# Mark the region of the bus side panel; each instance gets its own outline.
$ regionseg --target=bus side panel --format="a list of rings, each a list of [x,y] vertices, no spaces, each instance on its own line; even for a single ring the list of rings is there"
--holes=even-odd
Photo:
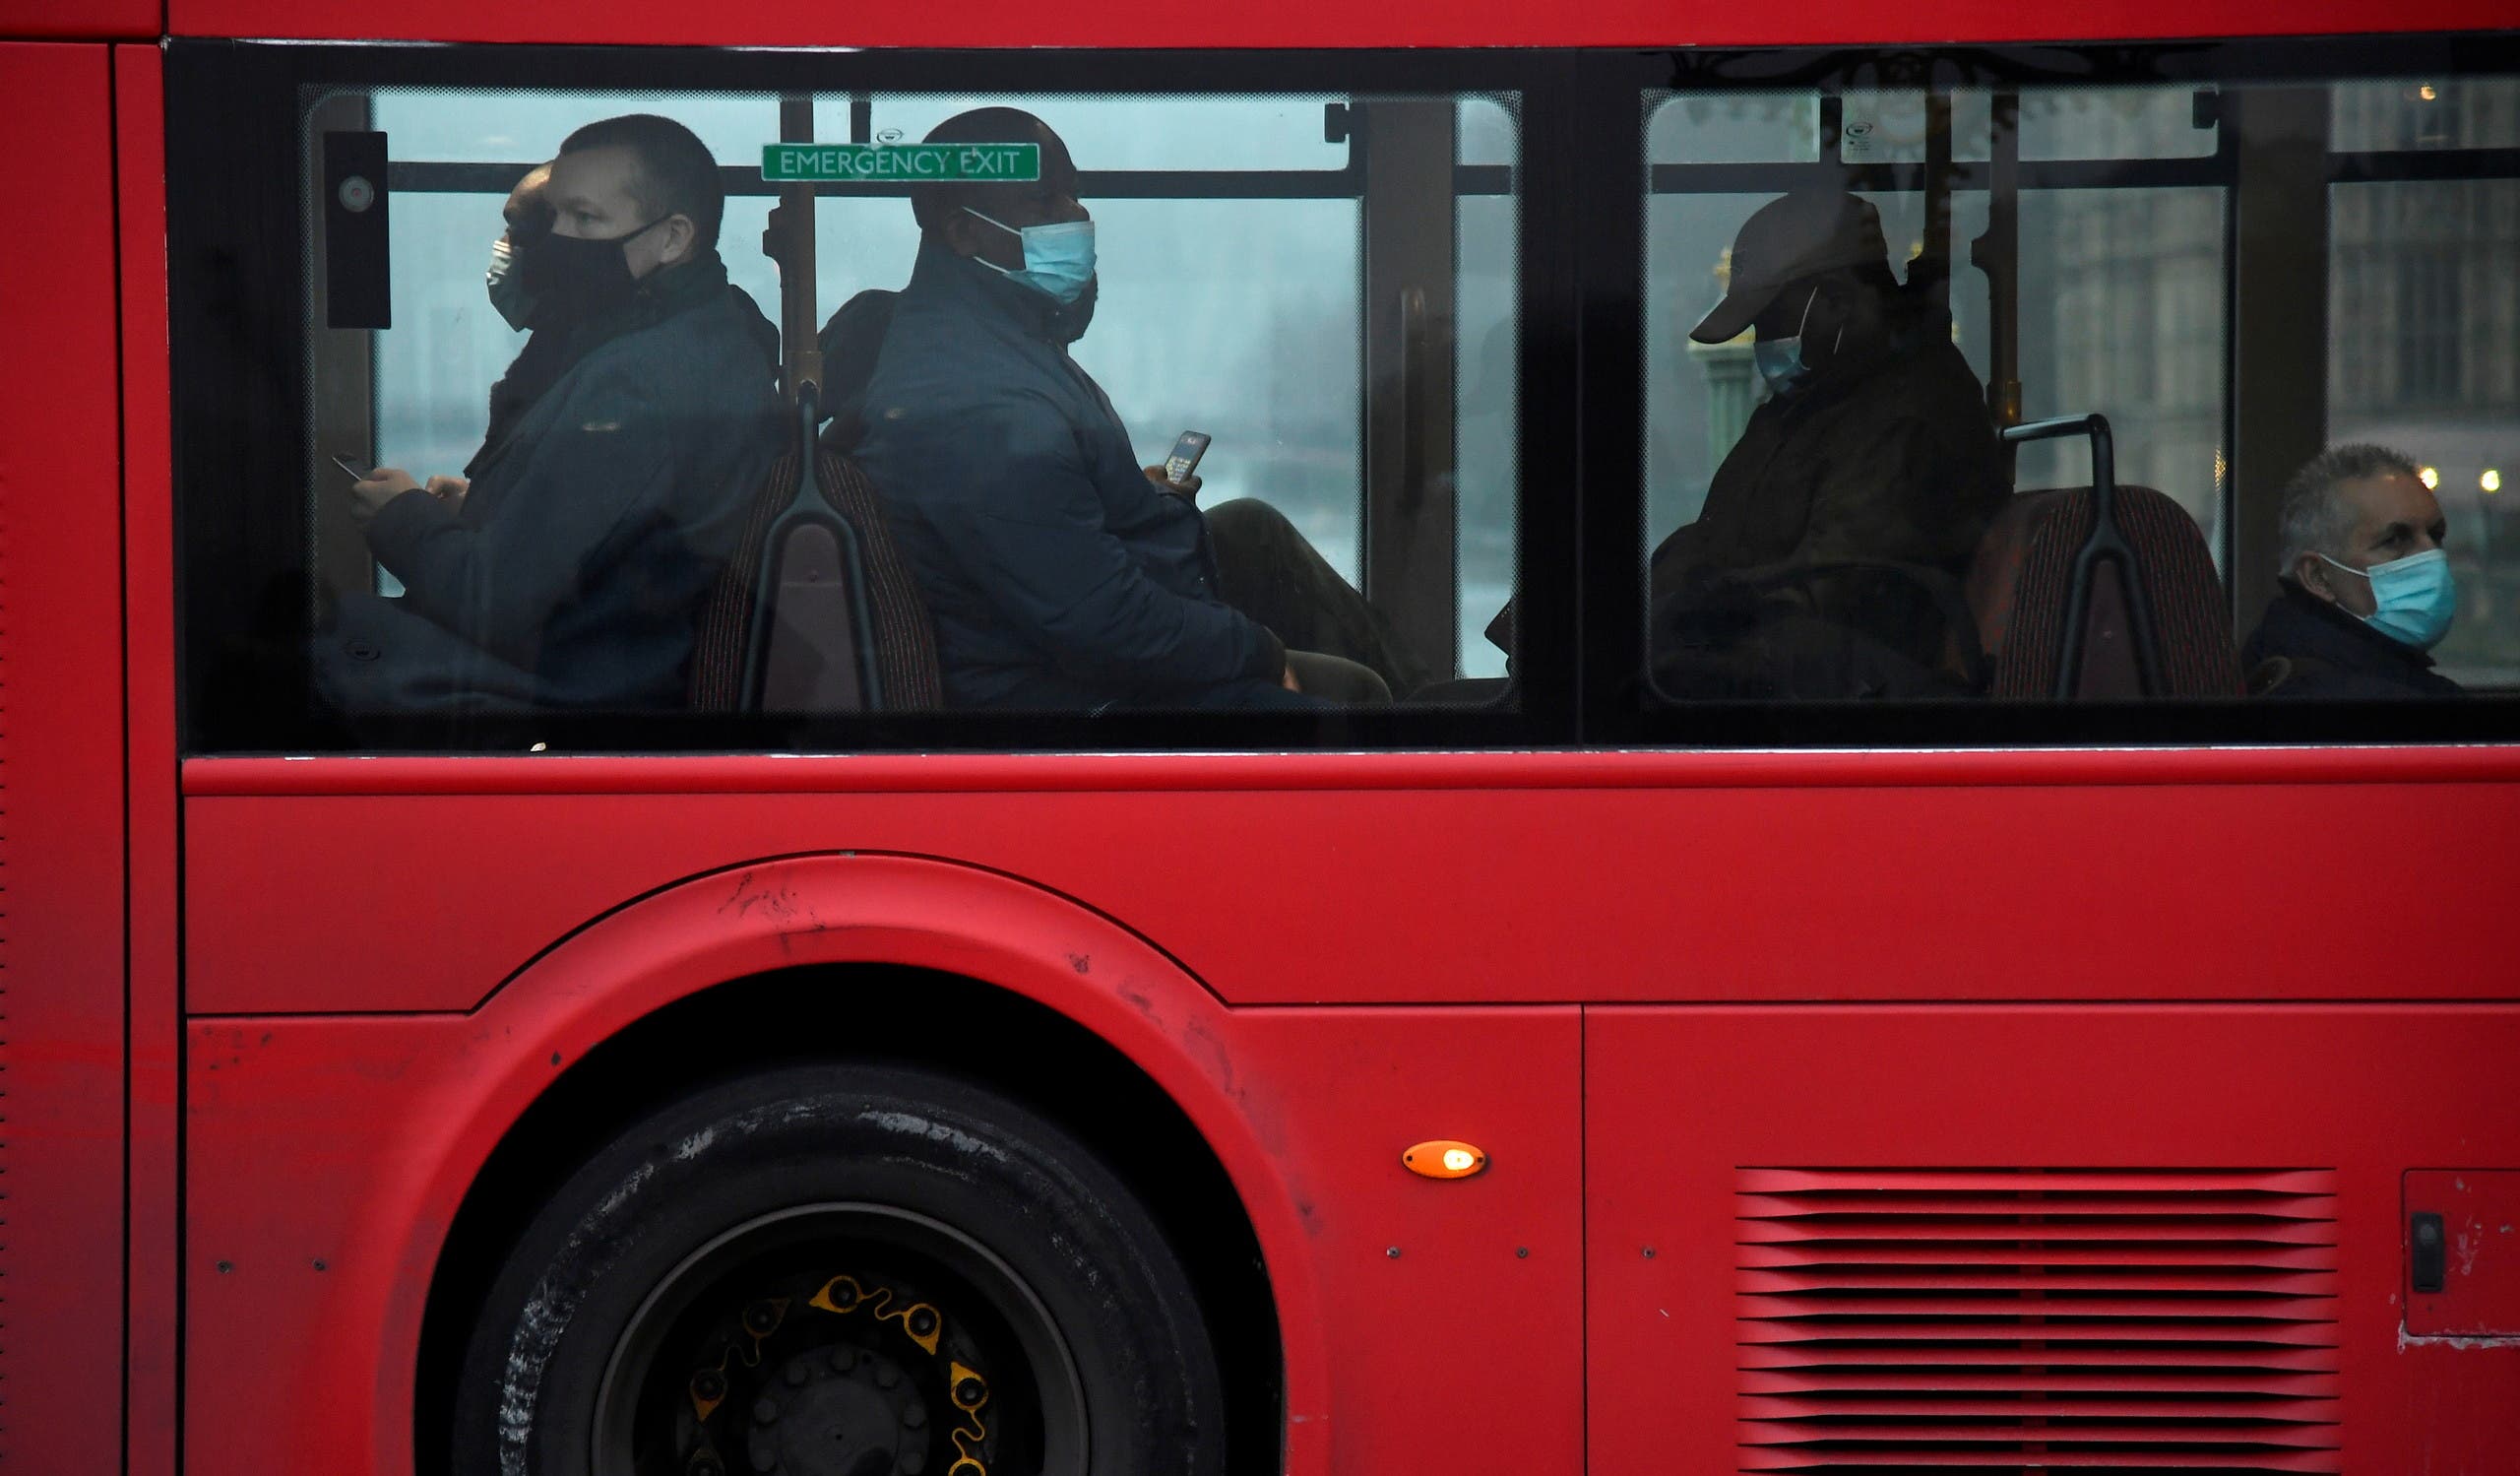
[[[123,1307],[124,854],[114,186],[107,47],[0,43],[0,196],[14,203],[9,288],[0,293],[0,1300],[1,1466],[43,1473],[108,1472],[118,1467]]]
[[[594,923],[470,1015],[225,1018],[194,1021],[189,1040],[185,1465],[197,1473],[410,1469],[413,1363],[429,1277],[466,1187],[494,1142],[551,1080],[643,1014],[727,978],[821,963],[877,962],[957,971],[1059,1008],[1140,1063],[1206,1134],[1251,1214],[1277,1297],[1285,1348],[1289,1468],[1295,1473],[1488,1469],[1571,1473],[1581,1468],[1580,1022],[1573,1008],[1228,1011],[1147,943],[1035,887],[960,867],[894,858],[813,857],[699,878]],[[1494,1166],[1469,1181],[1429,1182],[1401,1166],[1406,1147],[1440,1136],[1477,1142]],[[271,1420],[270,1390],[285,1389],[302,1419]]]
[[[123,399],[129,856],[129,1286],[171,1289],[178,1277],[177,1139],[182,1030],[179,995],[175,632],[166,271],[165,136],[161,51],[153,43],[114,47],[114,78],[118,135]],[[145,1294],[129,1298],[127,1457],[130,1476],[165,1476],[176,1464],[176,1297]]]
[[[0,36],[66,39],[83,38],[157,37],[162,29],[160,0],[81,0],[76,6],[60,0],[0,0]]]
[[[1150,932],[1229,1003],[1754,999],[2494,997],[2510,992],[2503,929],[2514,871],[2506,837],[2520,833],[2520,782],[1796,786],[1799,755],[1768,783],[1705,789],[1277,790],[1149,793],[207,797],[187,801],[189,1008],[207,1014],[469,1007],[593,910],[687,875],[773,855],[846,849],[940,856],[1031,878]],[[2312,848],[2270,843],[2364,810],[2386,810],[2395,834],[2422,837],[2427,924],[2421,969],[2406,969],[2392,932],[2233,927],[2232,885],[2315,913],[2350,906],[2357,879]],[[1240,916],[1298,919],[1311,936],[1346,940],[1291,967],[1278,930],[1214,924]],[[427,950],[378,950],[376,936],[432,936],[450,910],[468,926]],[[1524,757],[1533,785],[1586,761],[1587,754]],[[1955,967],[1961,946],[2022,960],[2018,969]],[[2059,920],[2090,920],[2079,947],[2050,947]],[[289,967],[271,968],[267,944],[286,937]],[[1842,773],[1868,756],[1833,755]]]
[[[186,35],[720,45],[1122,46],[1736,45],[1983,41],[2337,33],[2367,30],[2374,16],[2361,0],[2293,0],[2279,7],[2254,0],[2094,0],[2066,16],[2012,0],[1945,0],[1900,7],[1830,0],[1796,6],[1707,5],[1680,11],[1655,0],[1606,0],[1577,8],[1529,6],[1513,0],[1402,0],[1367,8],[1134,4],[1056,9],[1004,1],[949,7],[840,7],[823,0],[753,0],[747,4],[699,7],[650,0],[597,7],[513,5],[496,0],[168,0],[168,30]],[[2386,14],[2391,31],[2490,29],[2510,23],[2508,9],[2489,0],[2405,0]]]
[[[2520,1009],[2509,1005],[1712,1009],[1605,1007],[1586,1014],[1591,1472],[1598,1476],[1738,1469],[1749,1390],[1792,1343],[1742,1319],[1742,1295],[1767,1285],[1763,1268],[1794,1260],[1892,1281],[1916,1275],[1880,1244],[1852,1252],[1797,1251],[1774,1201],[1744,1201],[1743,1170],[1969,1171],[2314,1170],[2334,1175],[2334,1222],[2286,1232],[2297,1244],[2216,1253],[2255,1271],[2269,1251],[2308,1265],[2331,1244],[2335,1297],[2310,1296],[2336,1323],[2305,1340],[2335,1343],[2344,1469],[2502,1476],[2520,1445],[2520,1339],[2412,1340],[2402,1336],[2407,1261],[2400,1180],[2411,1167],[2483,1168],[2520,1165],[2520,1111],[2510,1073],[2520,1055]],[[2004,1258],[2015,1243],[1977,1240],[1935,1253]],[[1932,1343],[1917,1368],[1937,1385],[1954,1382]],[[2036,1216],[2037,1175],[2021,1175],[2025,1217]],[[2024,1228],[2030,1264],[2054,1244]],[[2227,1264],[2205,1255],[2164,1276]],[[2177,1375],[2147,1397],[2178,1398]],[[2148,1438],[2180,1439],[2168,1420]],[[2519,1241],[2484,1252],[2520,1256]]]

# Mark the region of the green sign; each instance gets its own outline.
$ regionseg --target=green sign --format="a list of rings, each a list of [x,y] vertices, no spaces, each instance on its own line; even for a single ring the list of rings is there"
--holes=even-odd
[[[857,182],[1032,182],[1040,176],[1040,147],[1038,143],[914,144],[850,144],[776,143],[764,145],[761,171],[765,180],[784,183]]]

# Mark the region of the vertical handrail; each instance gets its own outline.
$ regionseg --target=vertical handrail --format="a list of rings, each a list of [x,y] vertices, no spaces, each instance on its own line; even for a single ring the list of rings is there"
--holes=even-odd
[[[815,191],[811,183],[784,184],[764,234],[763,251],[778,264],[781,276],[782,388],[792,404],[806,385],[820,385],[823,370],[817,335]],[[782,96],[780,107],[782,142],[811,143],[813,99],[811,94],[790,94]]]
[[[745,665],[741,700],[744,711],[757,710],[762,702],[784,545],[798,524],[816,522],[832,530],[839,547],[855,636],[850,656],[857,670],[861,705],[870,710],[881,707],[882,691],[857,533],[820,485],[818,461],[823,366],[818,335],[816,195],[812,183],[784,184],[763,234],[763,251],[779,266],[781,281],[781,382],[788,405],[797,472],[797,490],[764,534],[761,567],[754,594],[752,630],[759,650]],[[812,142],[813,94],[783,94],[780,104],[782,142]]]
[[[1426,387],[1426,304],[1424,289],[1413,286],[1402,289],[1399,300],[1402,341],[1397,387],[1402,412],[1401,483],[1398,507],[1403,516],[1414,518],[1422,513],[1426,491],[1425,451],[1424,440],[1428,418],[1423,401]]]
[[[1923,173],[1923,237],[1921,253],[1911,268],[1911,288],[1921,285],[1915,279],[1921,274],[1924,299],[1937,309],[1948,310],[1950,300],[1953,153],[1951,94],[1942,87],[1931,87],[1925,98],[1925,160]]]
[[[2008,428],[2022,423],[2023,388],[2020,377],[2019,307],[2019,94],[2003,91],[1991,98],[1988,211],[1986,229],[1972,242],[1971,260],[1986,278],[1989,309],[1989,376],[1985,394],[1989,412],[1998,427]],[[2013,440],[2003,441],[2007,480],[2014,480],[2017,457]]]
[[[2102,562],[2112,563],[2123,596],[2134,646],[2140,694],[2149,697],[2161,694],[2159,660],[2149,600],[2137,561],[2116,520],[2112,436],[2105,416],[2093,414],[2083,417],[2057,418],[2003,428],[2001,435],[2009,443],[2086,433],[2091,440],[2094,525],[2074,559],[2068,585],[2063,647],[2053,694],[2060,701],[2074,698],[2088,636],[2090,591]]]

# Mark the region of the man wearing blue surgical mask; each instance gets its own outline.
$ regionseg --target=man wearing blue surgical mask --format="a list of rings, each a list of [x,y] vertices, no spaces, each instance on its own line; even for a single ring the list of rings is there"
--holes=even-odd
[[[2411,459],[2373,444],[2331,447],[2303,467],[2287,485],[2279,515],[2282,567],[2278,594],[2242,652],[2253,693],[2293,698],[2386,699],[2462,696],[2459,685],[2434,671],[2429,651],[2447,634],[2457,610],[2457,588],[2444,546],[2448,529],[2441,508]]]
[[[865,386],[839,408],[850,451],[882,498],[895,538],[932,615],[946,701],[957,707],[1080,710],[1278,707],[1387,700],[1392,684],[1373,668],[1384,629],[1366,605],[1275,511],[1247,499],[1202,514],[1194,477],[1177,486],[1142,464],[1108,398],[1069,352],[1091,325],[1101,290],[1093,217],[1077,197],[1079,174],[1062,140],[1037,117],[1013,108],[983,108],[947,119],[925,142],[1039,146],[1038,179],[918,184],[911,197],[922,238],[911,283],[896,297]],[[1272,594],[1296,589],[1303,598],[1278,601],[1288,615],[1236,599],[1221,548],[1246,534],[1269,546]],[[1316,631],[1354,632],[1343,649],[1307,651]]]
[[[1682,697],[1900,697],[1937,694],[1957,686],[1963,673],[1945,654],[1965,647],[1955,626],[1959,585],[1979,542],[2011,490],[1983,388],[1952,341],[1949,313],[1894,277],[1875,207],[1857,195],[1834,189],[1797,191],[1765,204],[1737,231],[1724,296],[1690,331],[1695,341],[1716,346],[1747,338],[1766,396],[1714,474],[1699,517],[1668,538],[1651,558],[1655,674],[1665,694]]]

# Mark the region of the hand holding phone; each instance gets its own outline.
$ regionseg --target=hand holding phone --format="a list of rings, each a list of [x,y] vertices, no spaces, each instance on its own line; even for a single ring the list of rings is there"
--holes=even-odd
[[[1176,440],[1164,466],[1164,479],[1174,487],[1182,487],[1189,481],[1199,462],[1213,439],[1208,433],[1186,429]]]
[[[336,455],[329,458],[346,473],[356,479],[347,494],[352,522],[362,527],[386,505],[407,491],[421,490],[420,484],[401,469],[381,466],[362,471],[348,459]]]

